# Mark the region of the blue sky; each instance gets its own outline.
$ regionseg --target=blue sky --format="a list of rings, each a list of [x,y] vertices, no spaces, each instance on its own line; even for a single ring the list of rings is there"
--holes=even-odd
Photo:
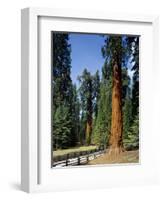
[[[105,38],[101,35],[95,34],[84,34],[76,33],[72,33],[70,34],[69,35],[69,42],[71,45],[71,60],[72,58],[71,65],[72,65],[71,74],[72,81],[77,85],[78,88],[79,84],[79,81],[78,83],[77,77],[82,74],[83,70],[86,68],[92,73],[90,74],[95,74],[95,73],[98,69],[101,77],[101,69],[104,63],[104,59],[102,56],[101,52],[101,48],[104,44],[104,42]],[[132,64],[129,59],[126,64],[128,69],[128,74],[132,81],[133,71],[130,69],[132,68]]]
[[[85,34],[71,33],[69,38],[71,39],[69,41],[71,45],[71,51],[72,49],[71,56],[72,61],[71,63],[72,67],[71,72],[71,76],[73,83],[79,84],[77,80],[78,75],[81,75],[85,67],[86,68],[93,74],[94,74],[98,69],[101,74],[101,69],[103,65],[104,61],[104,60],[101,53],[101,47],[103,46],[104,42],[104,37],[100,36],[102,35],[90,34]]]

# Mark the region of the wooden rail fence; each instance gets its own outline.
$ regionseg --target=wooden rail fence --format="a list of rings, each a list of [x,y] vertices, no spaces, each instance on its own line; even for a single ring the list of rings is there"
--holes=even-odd
[[[60,156],[55,156],[54,158],[53,167],[59,167],[72,166],[83,165],[89,162],[89,161],[94,159],[104,154],[105,153],[105,149],[103,148],[100,148],[96,149],[87,151],[77,152],[70,153]]]

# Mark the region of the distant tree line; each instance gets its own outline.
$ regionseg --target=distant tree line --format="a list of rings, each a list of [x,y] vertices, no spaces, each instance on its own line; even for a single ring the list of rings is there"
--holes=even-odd
[[[69,43],[69,34],[53,32],[52,39],[53,48],[52,49],[52,70],[53,68],[52,89],[53,92],[52,99],[53,134],[53,147],[55,150],[68,148],[79,145],[93,145],[102,146],[105,148],[109,147],[111,153],[118,153],[126,149],[139,148],[139,38],[135,36],[120,36],[106,35],[104,36],[105,40],[101,52],[105,62],[101,68],[101,72],[97,71],[95,74],[91,74],[88,69],[84,69],[81,75],[78,76],[79,88],[72,82],[71,75],[71,46]],[[133,74],[132,79],[127,68],[129,61],[132,67],[129,72]]]

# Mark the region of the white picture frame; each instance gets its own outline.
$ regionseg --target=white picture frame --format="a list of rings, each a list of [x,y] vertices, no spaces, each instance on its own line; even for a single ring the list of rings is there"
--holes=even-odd
[[[153,96],[149,99],[150,95],[149,91],[151,87],[155,87],[157,82],[158,62],[158,16],[146,16],[123,14],[96,12],[96,13],[85,11],[63,10],[59,10],[43,8],[26,8],[22,10],[21,24],[22,36],[21,40],[22,54],[21,58],[22,71],[21,75],[22,81],[21,80],[22,113],[21,134],[22,132],[21,143],[21,184],[22,190],[27,192],[48,191],[55,191],[77,189],[86,189],[105,188],[117,186],[135,185],[154,184],[158,183],[159,178],[158,167],[159,158],[157,153],[158,149],[157,142],[160,140],[158,136],[159,132],[157,125],[157,117],[153,106],[158,97],[157,88],[153,89]],[[142,39],[140,60],[141,66],[149,66],[147,71],[147,67],[141,68],[141,78],[140,89],[142,101],[139,108],[142,110],[140,117],[141,135],[141,154],[140,163],[136,165],[119,165],[84,167],[75,167],[64,169],[51,169],[50,133],[45,139],[45,132],[50,131],[49,126],[50,120],[50,85],[49,83],[50,71],[46,71],[42,63],[50,65],[50,51],[49,40],[45,43],[46,38],[51,30],[79,32],[106,33],[132,34],[141,35],[142,33],[144,39]],[[152,118],[148,116],[148,111],[151,105]],[[44,61],[38,57],[44,53]],[[106,28],[109,22],[112,29]],[[44,51],[40,50],[42,45],[44,45]],[[154,79],[154,85],[149,84]],[[154,146],[150,146],[154,140]],[[150,152],[151,158],[147,157]],[[44,95],[46,91],[49,92]]]

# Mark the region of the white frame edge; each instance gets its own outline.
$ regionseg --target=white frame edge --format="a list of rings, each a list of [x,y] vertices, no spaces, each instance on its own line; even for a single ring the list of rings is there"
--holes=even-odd
[[[38,118],[39,114],[38,105],[38,17],[40,16],[53,17],[70,18],[75,18],[89,20],[100,20],[102,21],[107,20],[111,20],[124,22],[129,23],[135,22],[142,23],[151,23],[153,27],[154,33],[154,60],[153,66],[158,66],[158,33],[159,21],[158,16],[135,15],[110,13],[86,11],[72,10],[57,10],[49,8],[26,8],[21,10],[21,187],[23,191],[28,192],[33,192],[42,189],[39,184],[38,155],[39,151],[38,134],[39,136],[38,123]]]
[[[37,68],[37,15],[32,12],[31,13],[31,9],[23,9],[21,15],[22,13],[21,20],[21,78],[21,121],[22,119],[21,126],[21,131],[22,135],[21,140],[21,186],[23,191],[30,192],[35,186],[37,182],[37,159],[38,155],[37,148],[37,133],[38,135],[37,124],[38,120],[37,119],[38,113],[37,104],[38,82],[37,77],[38,79]]]

